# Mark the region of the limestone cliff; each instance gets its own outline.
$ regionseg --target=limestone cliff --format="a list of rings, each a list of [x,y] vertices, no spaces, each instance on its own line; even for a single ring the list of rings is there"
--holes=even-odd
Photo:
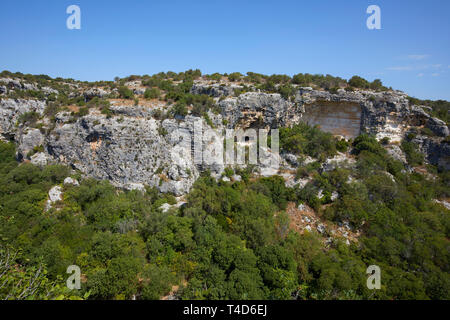
[[[207,94],[214,97],[220,114],[209,113],[209,121],[190,115],[183,118],[159,120],[155,115],[155,108],[139,104],[132,106],[116,102],[111,108],[112,114],[103,114],[94,109],[76,119],[69,111],[59,112],[52,119],[44,114],[47,104],[46,100],[0,98],[0,139],[15,141],[18,145],[18,161],[30,161],[40,166],[50,162],[66,164],[90,177],[109,180],[115,185],[130,189],[143,189],[145,185],[158,187],[162,192],[171,192],[178,195],[187,193],[202,170],[209,170],[218,177],[224,169],[224,165],[220,160],[223,154],[218,153],[215,160],[203,164],[194,163],[193,136],[195,123],[201,120],[203,132],[213,128],[219,133],[226,128],[277,128],[303,122],[319,126],[324,130],[346,138],[353,138],[363,132],[375,135],[379,139],[387,137],[394,143],[399,143],[412,129],[429,128],[434,136],[416,135],[414,139],[429,162],[448,170],[450,166],[450,147],[446,139],[450,131],[444,122],[431,116],[420,106],[411,105],[406,94],[398,91],[375,92],[362,90],[350,92],[341,89],[334,93],[297,86],[295,96],[285,100],[280,94],[259,92],[255,90],[237,95],[233,93],[241,87],[235,85],[225,86],[211,86],[196,82],[190,91],[194,94]],[[101,88],[92,88],[83,92],[86,100],[110,94]],[[215,149],[221,142],[221,135],[203,139],[203,148]],[[14,90],[32,90],[34,85],[11,80],[5,81]],[[20,120],[23,115],[37,113],[39,120],[32,126]],[[8,90],[5,85],[0,94],[6,94]]]

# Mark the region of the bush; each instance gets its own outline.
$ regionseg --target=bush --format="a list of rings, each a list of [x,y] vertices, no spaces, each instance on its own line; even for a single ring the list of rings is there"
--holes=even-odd
[[[320,158],[322,160],[330,156],[336,155],[336,139],[329,133],[322,132],[318,127],[312,127],[306,124],[302,123],[301,124],[295,125],[291,128],[280,128],[280,147],[283,151],[297,154],[306,154],[312,157]]]
[[[240,80],[242,76],[242,74],[238,72],[235,72],[228,75],[228,80],[233,82],[236,81]]]
[[[134,94],[132,90],[124,86],[120,86],[118,89],[119,95],[121,98],[126,99],[132,99],[134,98]]]
[[[187,115],[188,113],[188,111],[185,103],[181,102],[178,102],[172,107],[171,112],[174,116],[179,116],[183,117]]]
[[[336,142],[336,149],[341,152],[345,152],[347,151],[349,147],[349,143],[344,139],[342,139]]]
[[[405,154],[407,160],[409,165],[413,166],[422,165],[424,161],[424,155],[420,152],[419,152],[416,144],[412,142],[404,140],[401,145],[401,148]]]
[[[369,88],[370,85],[368,81],[361,77],[357,76],[353,76],[348,82],[348,84],[352,87],[365,89]]]
[[[159,99],[159,98],[161,94],[159,89],[157,88],[152,88],[150,89],[146,89],[145,94],[144,92],[144,97],[147,99]]]
[[[37,112],[33,111],[29,111],[31,112],[26,112],[22,114],[18,117],[18,123],[23,124],[25,124],[29,126],[32,126],[39,120],[40,116]]]

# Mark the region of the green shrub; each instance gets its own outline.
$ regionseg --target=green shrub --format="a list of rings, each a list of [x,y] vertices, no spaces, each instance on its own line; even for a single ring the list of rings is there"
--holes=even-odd
[[[159,99],[161,94],[160,90],[157,88],[152,88],[150,89],[146,89],[144,95],[145,98],[148,99]]]
[[[424,156],[418,149],[417,145],[413,142],[404,140],[401,145],[401,147],[403,151],[404,152],[409,165],[413,166],[422,165],[424,161]]]
[[[118,89],[119,95],[121,98],[126,99],[132,99],[134,98],[134,94],[132,90],[124,86],[120,86]]]

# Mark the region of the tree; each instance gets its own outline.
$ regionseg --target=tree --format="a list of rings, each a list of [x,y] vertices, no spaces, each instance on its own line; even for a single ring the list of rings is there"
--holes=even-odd
[[[80,297],[72,295],[70,291],[66,286],[61,276],[54,280],[49,279],[47,270],[45,265],[41,263],[36,266],[28,266],[20,265],[19,262],[23,257],[22,252],[12,249],[4,249],[0,248],[0,299],[5,300],[40,300],[83,299]]]
[[[124,86],[120,86],[118,89],[119,95],[121,98],[126,99],[132,99],[134,98],[134,94],[132,90]]]
[[[234,82],[240,80],[242,76],[242,74],[238,72],[234,72],[228,75],[228,80]]]
[[[150,89],[146,89],[144,95],[145,98],[148,99],[158,99],[160,96],[160,90],[157,88],[152,88]]]
[[[358,88],[366,89],[369,88],[369,82],[363,78],[355,75],[348,81],[348,84],[353,87]]]
[[[188,111],[185,103],[182,102],[178,102],[172,107],[171,111],[174,116],[179,116],[183,117],[187,115],[188,113]]]

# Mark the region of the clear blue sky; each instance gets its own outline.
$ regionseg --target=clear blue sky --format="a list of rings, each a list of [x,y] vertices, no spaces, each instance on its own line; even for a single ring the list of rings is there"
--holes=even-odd
[[[36,0],[2,1],[0,13],[0,29],[2,33],[0,48],[0,70],[74,78],[82,80],[111,80],[116,76],[135,74],[151,74],[163,71],[182,71],[197,67],[204,73],[239,71],[243,73],[250,71],[268,74],[323,73],[348,78],[356,74],[371,80],[381,78],[384,84],[404,91],[419,98],[450,99],[450,1],[436,0],[419,1],[411,0],[357,0],[275,1],[257,0],[253,1],[215,0],[202,1],[138,0],[119,1],[109,0]],[[366,25],[366,9],[371,3],[381,7],[382,30],[367,30]],[[66,9],[71,3],[81,7],[81,30],[67,30],[66,25]]]

